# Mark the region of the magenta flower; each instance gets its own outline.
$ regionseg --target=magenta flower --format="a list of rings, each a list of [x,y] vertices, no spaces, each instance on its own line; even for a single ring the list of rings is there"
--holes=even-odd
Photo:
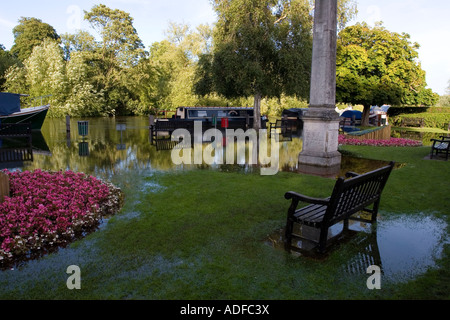
[[[0,265],[10,262],[16,257],[23,256],[35,251],[68,243],[77,237],[97,226],[103,217],[114,214],[122,207],[123,197],[121,191],[111,184],[91,176],[70,171],[50,172],[39,170],[32,172],[10,172],[6,170],[4,173],[8,174],[10,179],[10,197],[5,197],[5,201],[0,204]]]
[[[348,136],[344,135],[339,135],[339,145],[354,145],[375,146],[398,147],[415,147],[422,146],[422,142],[408,139],[400,138],[392,138],[388,140],[384,140],[366,139],[361,140],[353,138],[349,138]]]

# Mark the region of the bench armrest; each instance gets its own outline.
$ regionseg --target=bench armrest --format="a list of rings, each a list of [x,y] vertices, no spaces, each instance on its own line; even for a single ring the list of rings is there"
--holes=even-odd
[[[439,139],[430,139],[430,141],[437,142],[450,142],[450,137],[441,136],[441,138]]]
[[[285,199],[289,200],[292,199],[297,202],[302,201],[302,202],[306,202],[312,204],[328,205],[329,203],[329,197],[328,199],[322,198],[315,198],[307,196],[294,192],[290,191],[292,192],[287,192],[285,195]]]
[[[347,172],[345,175],[346,178],[351,178],[359,176],[360,174],[353,172]]]

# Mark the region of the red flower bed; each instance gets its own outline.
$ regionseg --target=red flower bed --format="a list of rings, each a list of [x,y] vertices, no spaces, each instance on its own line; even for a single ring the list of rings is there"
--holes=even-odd
[[[413,147],[422,146],[422,142],[408,139],[400,138],[392,138],[388,140],[383,140],[367,139],[361,140],[353,138],[350,138],[344,135],[339,135],[339,144],[344,145],[354,145],[377,146],[400,147]]]
[[[86,232],[96,227],[104,216],[116,213],[122,205],[122,195],[120,190],[112,185],[96,178],[82,173],[66,172],[50,172],[38,170],[32,172],[15,172],[3,171],[10,177],[10,197],[5,197],[5,201],[0,204],[0,265],[9,262],[17,257],[22,257],[38,251],[65,244]]]

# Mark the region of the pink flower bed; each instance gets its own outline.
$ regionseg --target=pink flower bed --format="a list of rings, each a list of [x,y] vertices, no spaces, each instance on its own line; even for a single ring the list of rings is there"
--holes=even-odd
[[[359,145],[370,146],[405,147],[413,147],[422,146],[422,142],[408,139],[400,138],[392,138],[389,140],[379,140],[369,139],[361,140],[353,138],[349,138],[348,136],[343,135],[339,135],[339,144],[344,145]]]
[[[0,205],[0,264],[10,261],[19,256],[25,256],[31,253],[68,243],[77,237],[97,226],[99,222],[104,216],[116,213],[122,205],[121,190],[108,183],[86,174],[69,171],[65,172],[50,172],[37,170],[33,172],[3,172],[9,175],[11,195]]]

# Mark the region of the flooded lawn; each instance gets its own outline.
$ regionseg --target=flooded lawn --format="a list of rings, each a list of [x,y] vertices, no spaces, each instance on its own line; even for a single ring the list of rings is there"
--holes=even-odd
[[[203,252],[188,258],[175,255],[168,257],[157,251],[148,253],[143,257],[133,255],[133,262],[122,261],[126,257],[116,257],[108,252],[97,249],[96,241],[103,241],[103,231],[109,235],[116,225],[130,226],[125,235],[121,235],[125,240],[129,237],[140,237],[132,231],[150,233],[151,229],[143,231],[139,222],[147,219],[152,206],[153,196],[164,193],[168,187],[156,179],[157,174],[169,174],[185,170],[216,171],[246,173],[258,172],[259,168],[251,165],[198,165],[190,166],[176,165],[172,162],[170,150],[160,151],[151,143],[147,117],[126,117],[120,118],[89,119],[89,133],[87,137],[78,136],[77,119],[72,119],[70,133],[66,132],[65,119],[47,119],[41,134],[33,136],[33,158],[29,161],[0,164],[0,168],[27,170],[71,170],[88,174],[109,181],[128,192],[125,207],[119,215],[103,222],[99,233],[44,258],[28,262],[13,270],[0,271],[0,285],[4,286],[3,292],[12,292],[25,297],[27,284],[38,274],[43,275],[43,287],[48,286],[56,273],[63,284],[67,276],[63,269],[74,263],[94,266],[91,278],[100,278],[104,272],[122,283],[129,278],[139,284],[139,278],[153,279],[155,285],[165,288],[165,284],[151,277],[162,277],[167,283],[177,286],[184,280],[184,273],[188,277],[198,277],[189,269],[196,268],[205,268],[202,274],[210,281],[211,264],[221,270],[221,263],[212,260],[225,257],[203,257]],[[347,273],[365,273],[368,266],[373,264],[381,266],[384,277],[394,282],[412,279],[435,266],[435,260],[441,257],[444,246],[448,242],[447,225],[444,220],[424,215],[392,214],[382,211],[374,228],[358,223],[349,227],[358,232],[348,241],[341,244],[355,250],[341,267]],[[293,137],[292,141],[281,141],[280,146],[280,170],[289,176],[298,172],[298,155],[302,147],[302,139]],[[344,175],[346,171],[368,172],[387,164],[387,162],[361,159],[343,155],[341,170],[336,175]],[[283,247],[283,231],[276,229],[284,224],[277,222],[271,235],[265,241],[273,250],[265,244],[259,253],[265,253],[266,248],[272,252],[267,256],[274,257]],[[225,244],[220,239],[212,243],[206,254],[231,246],[245,246],[231,241]],[[141,297],[145,294],[135,288],[127,293],[123,297]],[[286,272],[295,273],[292,265],[278,262],[280,268],[286,268]],[[196,227],[196,223],[191,221],[182,232]],[[331,230],[332,234],[338,233],[341,226],[337,225]],[[200,293],[204,279],[195,284]],[[109,296],[103,291],[97,289],[102,297]],[[172,297],[173,291],[165,289],[168,296]],[[177,196],[171,196],[170,201],[177,202]],[[67,290],[64,286],[59,292],[66,294]],[[201,239],[203,235],[194,235],[195,240]],[[260,287],[266,286],[265,280],[261,280]],[[116,245],[120,247],[120,240],[114,239]],[[307,268],[316,269],[305,261]],[[113,274],[114,268],[118,268],[118,275]],[[156,238],[156,242],[161,243],[164,239]],[[232,264],[230,269],[239,274]],[[239,256],[239,250],[231,253]],[[271,268],[268,264],[260,269]],[[239,266],[240,260],[232,263]],[[313,283],[310,290],[316,290]],[[164,234],[165,230],[159,230],[160,234]],[[120,269],[124,263],[126,270]],[[142,199],[148,202],[143,206]],[[135,242],[140,244],[140,238]],[[99,259],[101,264],[96,266]]]

